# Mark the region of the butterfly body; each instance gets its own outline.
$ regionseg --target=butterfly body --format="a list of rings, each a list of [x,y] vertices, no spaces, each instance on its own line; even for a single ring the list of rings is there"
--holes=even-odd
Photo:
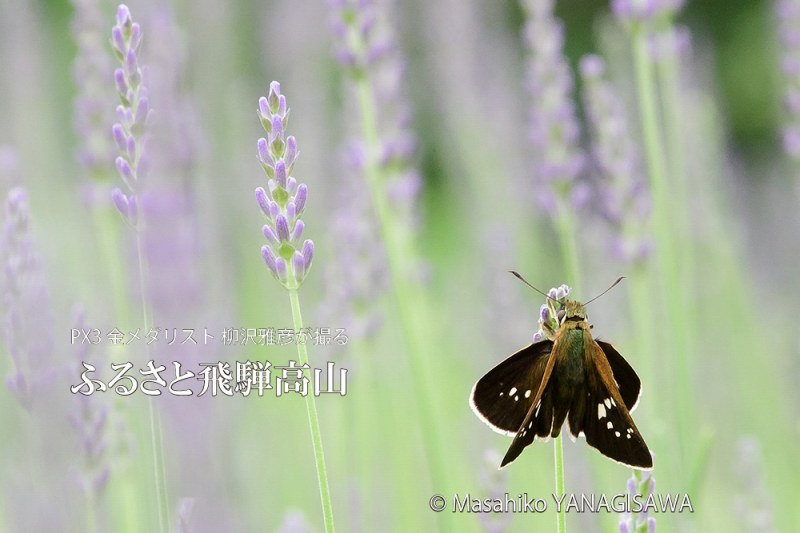
[[[610,344],[593,339],[583,303],[568,300],[558,317],[558,327],[552,339],[542,339],[519,351],[492,369],[474,385],[471,397],[471,405],[478,416],[494,430],[515,437],[500,467],[516,459],[523,450],[537,438],[545,440],[559,435],[565,420],[572,437],[585,436],[588,444],[613,460],[637,468],[652,468],[651,455],[629,412],[637,405],[641,388],[638,376],[619,353]]]

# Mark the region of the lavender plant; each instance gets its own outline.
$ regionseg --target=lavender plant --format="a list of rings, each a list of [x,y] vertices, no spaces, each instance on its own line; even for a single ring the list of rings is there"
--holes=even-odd
[[[523,4],[526,17],[524,35],[527,57],[527,72],[526,85],[531,104],[529,111],[530,139],[535,180],[535,189],[538,201],[554,218],[558,231],[569,281],[574,285],[580,282],[579,265],[573,208],[585,202],[586,188],[578,180],[585,164],[585,158],[579,146],[580,127],[572,97],[574,83],[573,76],[563,52],[564,39],[563,26],[553,13],[554,0],[526,0]]]
[[[107,486],[111,470],[107,455],[108,403],[101,397],[90,398],[81,394],[74,394],[74,403],[68,417],[77,438],[81,461],[76,476],[86,500],[87,531],[97,531],[97,505]],[[80,367],[85,362],[99,368],[90,353],[90,343],[77,343],[75,351],[75,363],[69,367],[71,371]],[[84,311],[80,309],[75,312],[74,328],[87,331],[89,330]]]
[[[113,138],[117,146],[119,153],[115,161],[117,171],[128,191],[127,195],[119,188],[112,189],[112,201],[125,220],[135,228],[139,230],[138,203],[141,192],[144,167],[143,160],[146,127],[150,113],[148,93],[143,81],[143,72],[139,63],[138,54],[142,41],[142,30],[138,23],[133,22],[130,11],[126,5],[121,4],[117,10],[116,24],[112,29],[111,43],[114,54],[121,66],[114,71],[114,79],[120,102],[116,109],[117,122],[112,127]]]
[[[681,276],[681,270],[686,270],[685,260],[689,246],[679,246],[676,235],[676,221],[686,221],[685,202],[675,201],[674,188],[668,180],[668,140],[673,140],[679,135],[675,122],[663,118],[679,112],[677,100],[672,97],[673,108],[666,112],[658,95],[674,95],[675,82],[665,83],[672,75],[675,66],[663,62],[661,84],[657,78],[658,66],[653,56],[652,41],[654,35],[671,30],[673,18],[683,5],[684,0],[659,0],[651,2],[636,2],[632,0],[615,0],[612,5],[615,16],[629,32],[633,50],[634,66],[639,112],[647,165],[648,176],[653,198],[653,219],[657,251],[655,255],[661,300],[665,313],[667,326],[672,333],[667,344],[668,353],[675,354],[676,360],[673,368],[678,405],[675,410],[678,442],[677,458],[680,464],[687,464],[688,449],[691,445],[690,429],[694,424],[690,385],[692,378],[686,309],[691,307],[687,301],[686,284]],[[683,178],[679,175],[676,181],[681,191]],[[688,241],[688,235],[683,235],[682,245]],[[680,165],[672,165],[680,175]],[[679,152],[675,146],[671,152]],[[677,196],[686,196],[682,191]]]
[[[388,2],[377,0],[331,0],[334,33],[337,39],[337,58],[349,76],[354,98],[348,99],[355,104],[360,121],[360,138],[357,144],[363,156],[363,173],[386,252],[388,273],[401,324],[408,343],[409,360],[414,378],[412,383],[418,402],[422,431],[429,454],[432,481],[441,484],[448,472],[440,445],[441,441],[430,384],[425,382],[431,362],[426,357],[435,341],[430,330],[430,304],[421,283],[424,270],[417,242],[418,216],[415,203],[421,188],[421,177],[412,162],[416,144],[410,128],[410,112],[403,83],[405,65],[391,27]]]
[[[611,249],[618,259],[635,267],[643,264],[650,252],[651,244],[644,231],[648,221],[650,201],[646,183],[638,167],[638,149],[629,130],[625,108],[611,84],[604,79],[605,62],[598,55],[589,55],[582,58],[580,68],[583,84],[583,99],[590,130],[592,163],[596,166],[599,180],[596,186],[601,212],[613,229]]]
[[[10,189],[5,199],[3,225],[0,237],[0,257],[3,267],[0,276],[0,294],[2,298],[2,334],[13,365],[11,375],[6,377],[6,383],[10,392],[23,408],[30,411],[47,392],[54,378],[52,367],[53,323],[48,292],[40,256],[30,232],[30,221],[27,192],[22,186]]]
[[[272,275],[289,293],[295,332],[304,329],[298,292],[311,267],[314,249],[313,241],[309,239],[303,240],[304,224],[302,217],[308,194],[307,186],[291,176],[298,153],[296,138],[284,134],[288,123],[289,111],[285,96],[280,93],[280,84],[274,80],[270,85],[268,96],[259,98],[258,115],[267,137],[257,140],[257,156],[268,179],[267,188],[259,187],[255,190],[256,201],[266,221],[261,231],[269,243],[261,248],[262,257]],[[314,395],[307,394],[305,400],[314,451],[325,529],[328,533],[334,531],[333,513],[321,434]],[[300,365],[308,365],[309,359],[305,343],[297,343]]]
[[[117,122],[112,126],[112,134],[119,152],[115,162],[116,169],[127,189],[127,194],[117,187],[112,190],[112,201],[123,218],[134,230],[136,239],[143,331],[150,331],[150,315],[147,301],[145,256],[143,246],[144,223],[140,214],[140,202],[146,165],[144,156],[147,137],[147,127],[151,112],[147,89],[144,83],[144,75],[138,56],[142,41],[142,31],[140,25],[133,21],[129,8],[121,3],[117,8],[116,23],[111,32],[111,44],[113,52],[120,65],[114,72],[114,79],[120,102],[116,109]],[[171,512],[168,500],[160,413],[150,400],[148,407],[150,441],[152,457],[157,515],[160,531],[164,532],[171,527]]]
[[[563,52],[563,27],[553,14],[554,0],[526,0],[523,5],[526,17],[524,32],[528,65],[527,76],[527,87],[531,100],[530,117],[530,136],[536,172],[536,190],[539,201],[553,216],[558,232],[567,279],[574,286],[581,285],[577,241],[573,207],[584,202],[585,188],[576,181],[584,166],[584,157],[578,146],[580,131],[571,97],[573,77]],[[555,481],[557,494],[564,494],[563,444],[560,436],[554,439]],[[566,531],[566,516],[562,509],[557,518],[557,529],[560,533]]]
[[[796,0],[776,0],[775,9],[781,46],[782,48],[781,66],[784,77],[784,104],[786,111],[782,140],[784,149],[788,156],[794,160],[800,160],[800,29],[800,3]]]
[[[646,510],[642,510],[641,512],[628,514],[624,515],[620,521],[619,526],[620,533],[654,533],[656,529],[656,519],[648,514]],[[628,479],[627,490],[631,498],[639,494],[644,502],[655,491],[655,481],[652,471],[633,470],[632,477]]]

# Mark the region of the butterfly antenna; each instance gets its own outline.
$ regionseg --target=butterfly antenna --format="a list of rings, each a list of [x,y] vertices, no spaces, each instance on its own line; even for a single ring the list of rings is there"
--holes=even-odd
[[[626,277],[622,276],[621,276],[610,286],[604,291],[598,295],[586,302],[584,305],[585,306],[594,301],[608,292],[620,283]]]
[[[508,272],[512,274],[516,277],[521,281],[540,294],[544,296],[549,299],[553,299],[550,296],[542,291],[535,287],[531,284],[521,275],[518,272],[511,270]]]

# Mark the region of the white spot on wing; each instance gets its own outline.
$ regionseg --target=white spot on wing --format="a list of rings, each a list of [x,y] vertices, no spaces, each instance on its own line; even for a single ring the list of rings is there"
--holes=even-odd
[[[509,392],[509,394],[510,396],[515,394],[517,392],[517,388],[515,387],[513,387]]]
[[[615,435],[616,437],[620,437],[620,435],[621,435],[619,431],[615,431]]]
[[[610,398],[610,402],[612,406],[616,406],[615,400],[612,398]]]
[[[626,435],[626,438],[629,439],[631,438],[631,434],[630,433]]]
[[[519,396],[517,395],[515,395],[514,400],[517,401],[519,400]]]
[[[605,408],[602,403],[600,404],[598,404],[598,419],[601,419],[605,417],[606,416],[606,412]]]
[[[525,393],[525,398],[529,398],[531,394],[531,390],[527,390]]]
[[[613,425],[611,421],[610,420],[607,424],[607,429],[613,429]]]
[[[610,398],[606,398],[604,401],[606,408],[610,409],[611,407],[611,402]]]

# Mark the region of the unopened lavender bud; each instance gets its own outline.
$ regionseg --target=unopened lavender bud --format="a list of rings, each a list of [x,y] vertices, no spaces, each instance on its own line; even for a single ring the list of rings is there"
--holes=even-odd
[[[286,148],[284,157],[287,167],[287,172],[290,174],[297,156],[297,142],[294,136],[289,136],[286,141]]]
[[[135,113],[135,121],[136,125],[140,127],[144,127],[146,123],[148,117],[149,111],[149,100],[146,96],[142,96],[139,101]]]
[[[129,216],[129,204],[127,196],[118,188],[114,188],[111,194],[112,200],[115,206],[122,216],[127,220]]]
[[[305,264],[304,265],[304,269],[306,273],[309,270],[312,262],[314,251],[314,245],[312,240],[308,239],[303,243],[302,252]]]
[[[114,71],[114,78],[117,91],[121,97],[125,97],[129,89],[125,77],[124,71],[120,67]]]
[[[551,288],[548,292],[548,298],[550,298],[552,300],[557,300],[557,291],[555,288]]]
[[[130,36],[130,42],[129,44],[130,48],[138,53],[142,38],[142,32],[139,23],[133,23],[131,27]]]
[[[276,218],[276,228],[277,234],[281,242],[287,242],[290,240],[290,236],[288,223],[286,217],[282,214],[278,214]]]
[[[296,219],[296,210],[294,202],[290,200],[287,204],[286,207],[286,214],[289,221],[292,221]]]
[[[277,276],[277,259],[274,254],[271,248],[267,245],[263,245],[261,249],[262,257],[267,267],[271,270],[273,274]]]
[[[284,285],[288,285],[288,273],[286,261],[281,257],[275,259],[276,265],[276,274],[278,278]]]
[[[117,9],[116,18],[117,26],[124,29],[128,30],[132,24],[132,20],[130,12],[128,7],[124,4],[120,4]]]
[[[286,189],[287,185],[287,177],[286,166],[283,160],[279,160],[275,166],[275,179],[282,188]]]
[[[267,197],[266,191],[261,187],[255,188],[255,197],[258,204],[263,213],[267,216],[270,216],[269,201]]]
[[[270,86],[267,99],[269,108],[271,114],[277,114],[279,111],[280,101],[279,103],[280,89],[280,83],[276,81],[272,81]]]
[[[133,190],[134,180],[132,170],[128,162],[124,157],[118,156],[115,161],[115,164],[118,172],[128,186]]]
[[[299,242],[302,236],[304,229],[304,222],[301,220],[297,220],[295,224],[294,228],[292,232],[291,239],[292,242]]]
[[[307,186],[304,184],[300,184],[297,189],[294,202],[295,204],[296,216],[299,216],[303,213],[307,197]]]
[[[121,124],[115,123],[112,127],[112,134],[116,144],[119,151],[127,151],[127,137]]]
[[[287,180],[287,185],[286,189],[290,196],[294,196],[297,190],[298,185],[297,181],[294,177],[290,176],[289,176]]]
[[[126,147],[125,145],[124,151],[127,156],[128,160],[135,161],[137,157],[137,145],[135,137],[131,136],[127,139]]]
[[[292,264],[294,277],[297,284],[300,284],[303,280],[305,276],[305,263],[303,255],[299,252],[295,251],[292,257]]]
[[[543,334],[541,331],[537,331],[533,336],[533,342],[535,343],[541,341],[543,338]]]
[[[274,220],[276,219],[280,212],[280,208],[277,203],[271,201],[269,205],[269,210],[271,218]]]
[[[141,79],[139,72],[138,60],[134,50],[128,50],[125,60],[124,69],[128,75],[131,85],[135,87],[141,83]]]
[[[275,233],[273,229],[268,225],[263,225],[262,232],[269,242],[277,246],[281,243],[278,237]]]
[[[540,321],[544,323],[550,322],[551,318],[551,314],[548,305],[544,304],[543,304],[540,309]]]
[[[112,30],[112,47],[115,55],[120,62],[124,57],[126,46],[122,32],[122,30],[118,27],[114,27]]]

